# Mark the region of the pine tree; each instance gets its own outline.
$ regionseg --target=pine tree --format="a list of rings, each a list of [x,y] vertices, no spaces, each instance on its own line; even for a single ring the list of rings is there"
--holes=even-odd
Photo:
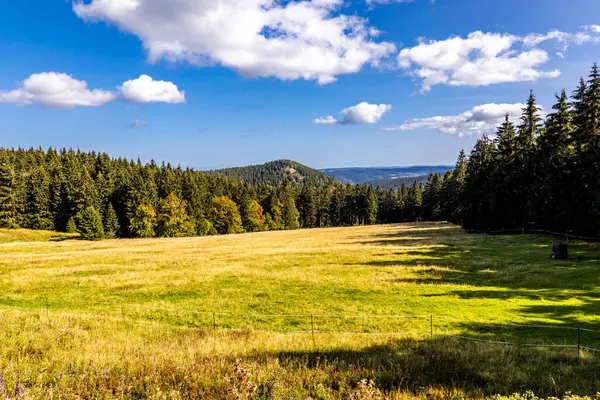
[[[343,198],[342,189],[338,187],[335,187],[329,205],[329,211],[328,213],[331,225],[334,226],[342,226],[342,220]]]
[[[439,174],[435,174],[431,173],[428,178],[428,179],[423,196],[423,204],[422,202],[423,210],[422,215],[425,220],[432,221],[436,221],[440,220],[442,211],[441,204],[442,180]]]
[[[364,224],[371,225],[377,223],[378,208],[379,206],[376,194],[372,186],[368,186],[365,196],[364,220]]]
[[[539,149],[537,155],[536,164],[538,173],[533,193],[536,200],[533,209],[537,210],[535,219],[538,225],[552,230],[561,231],[566,230],[570,216],[569,206],[571,193],[573,192],[572,181],[565,167],[575,152],[574,140],[573,135],[575,128],[572,122],[574,114],[565,91],[563,90],[560,95],[556,95],[556,104],[552,107],[554,112],[548,115],[543,132],[539,139]]]
[[[300,217],[300,225],[304,228],[312,228],[316,226],[317,218],[317,210],[316,197],[315,190],[312,184],[307,184],[302,187],[300,194],[297,201],[297,205]]]
[[[519,188],[516,196],[518,202],[510,206],[518,210],[515,214],[517,222],[523,228],[529,227],[535,225],[535,219],[532,215],[536,212],[535,201],[532,191],[536,176],[538,174],[535,157],[537,149],[537,143],[541,128],[541,119],[539,115],[540,109],[537,105],[533,92],[531,92],[522,114],[518,137],[517,136],[518,154],[516,168],[516,178],[519,183]]]
[[[30,174],[27,186],[25,217],[25,227],[32,229],[43,230],[50,230],[54,229],[54,225],[53,216],[51,212],[51,207],[50,178],[44,167],[38,167]]]
[[[19,217],[19,207],[17,195],[17,175],[14,166],[10,164],[7,159],[0,159],[0,227],[3,228],[15,229],[19,227],[18,221]]]
[[[66,225],[65,231],[68,233],[77,233],[77,226],[74,217],[70,217]]]
[[[519,145],[519,150],[523,152],[528,152],[535,148],[536,142],[541,126],[541,120],[539,113],[541,109],[536,103],[536,99],[532,91],[531,91],[521,118],[522,123],[519,127],[519,134],[517,142]]]
[[[279,199],[274,191],[270,191],[270,192],[263,202],[263,209],[265,212],[265,217],[266,221],[267,229],[271,231],[284,229],[283,218],[283,205]]]
[[[423,188],[421,184],[415,182],[408,190],[405,208],[405,212],[407,217],[409,221],[421,221],[421,209],[423,197]]]
[[[102,222],[102,218],[100,214],[94,207],[90,206],[83,210],[77,216],[78,224],[78,231],[82,239],[87,240],[93,241],[100,240],[104,239],[104,230]]]
[[[600,70],[597,64],[594,63],[588,82],[584,100],[586,115],[584,126],[588,136],[588,144],[592,149],[596,150],[600,142]]]
[[[444,205],[448,218],[451,222],[459,224],[462,223],[464,203],[463,195],[464,185],[467,169],[467,162],[464,150],[460,151],[455,167],[452,173],[449,177],[447,184],[446,201]]]
[[[494,188],[491,181],[495,158],[496,149],[493,141],[486,136],[483,136],[477,141],[469,159],[464,187],[464,196],[465,202],[463,220],[463,226],[470,229],[487,230],[491,227],[491,223],[493,220],[494,206]]]
[[[300,216],[293,197],[289,193],[284,199],[282,207],[282,219],[285,229],[292,230],[299,229],[300,225],[299,218]]]
[[[118,218],[112,203],[109,202],[105,209],[103,221],[105,236],[108,238],[115,238],[120,230],[120,226]]]

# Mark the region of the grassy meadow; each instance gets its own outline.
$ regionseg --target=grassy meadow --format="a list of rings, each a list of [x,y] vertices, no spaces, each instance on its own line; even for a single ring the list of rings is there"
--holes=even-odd
[[[584,351],[579,358],[576,349],[545,349],[477,343],[443,336],[449,334],[516,343],[551,343],[577,346],[579,332],[561,327],[600,329],[600,245],[570,242],[570,261],[550,260],[552,238],[545,236],[499,236],[469,235],[452,225],[425,223],[276,232],[217,237],[86,242],[52,232],[0,231],[0,398],[226,398],[347,399],[480,397],[532,390],[540,396],[561,396],[568,391],[588,396],[600,391],[600,363],[597,356]],[[579,340],[586,346],[600,347],[600,333],[581,331]],[[544,329],[499,324],[542,325]]]

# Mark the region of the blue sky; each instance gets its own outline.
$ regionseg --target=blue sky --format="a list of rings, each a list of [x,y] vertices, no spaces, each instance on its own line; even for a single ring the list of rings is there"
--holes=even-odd
[[[491,132],[501,116],[508,111],[514,118],[532,88],[542,106],[551,108],[554,93],[566,87],[570,92],[581,74],[586,76],[593,61],[600,61],[600,3],[596,0],[546,0],[514,1],[446,0],[405,2],[377,0],[344,1],[340,0],[286,1],[254,0],[89,0],[74,2],[61,0],[28,0],[5,2],[0,17],[0,146],[70,147],[107,152],[113,156],[161,160],[201,169],[258,163],[286,157],[316,167],[452,164],[460,148],[470,149],[478,135]]]

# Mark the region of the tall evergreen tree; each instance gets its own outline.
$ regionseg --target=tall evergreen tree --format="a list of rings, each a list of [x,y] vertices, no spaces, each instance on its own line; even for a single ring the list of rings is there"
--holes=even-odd
[[[94,207],[90,206],[80,212],[76,217],[77,223],[78,231],[83,239],[93,241],[104,239],[104,230],[102,222],[102,218],[100,214]]]
[[[115,210],[111,202],[109,202],[105,209],[103,217],[103,224],[106,238],[116,238],[120,230],[120,226],[118,218]]]
[[[9,160],[3,157],[5,159],[0,159],[0,227],[3,228],[15,229],[19,227],[18,221],[20,212],[17,189],[17,174],[14,167],[9,161]]]
[[[300,225],[304,228],[312,228],[316,226],[317,220],[317,211],[316,192],[314,186],[311,184],[303,185],[303,186],[297,200],[297,204],[299,215]]]

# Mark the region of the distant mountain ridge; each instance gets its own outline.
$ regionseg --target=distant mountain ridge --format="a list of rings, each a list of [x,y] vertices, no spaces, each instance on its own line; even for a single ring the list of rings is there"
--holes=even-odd
[[[251,184],[261,184],[280,185],[286,179],[294,183],[300,184],[305,183],[311,183],[315,185],[324,185],[337,183],[335,179],[317,170],[297,162],[290,160],[277,160],[263,164],[240,167],[229,168],[211,171],[211,173],[216,173],[233,179],[242,180]]]
[[[362,184],[376,187],[380,187],[384,189],[399,188],[403,185],[411,186],[415,183],[426,183],[429,177],[429,174],[425,175],[421,175],[408,177],[388,179],[379,179],[365,182]]]
[[[210,171],[233,179],[240,180],[253,184],[262,184],[279,185],[285,180],[298,184],[311,183],[315,185],[329,185],[341,182],[347,184],[360,184],[386,188],[399,187],[403,184],[411,185],[415,182],[425,182],[430,173],[438,173],[442,174],[454,168],[451,166],[421,166],[399,167],[387,167],[333,168],[317,170],[292,160],[282,159],[261,164],[239,167],[228,168]]]
[[[455,167],[441,165],[429,166],[424,166],[394,167],[393,166],[387,167],[334,168],[322,169],[319,171],[335,179],[345,183],[356,184],[369,184],[373,185],[374,181],[391,180],[402,178],[409,178],[426,176],[432,173],[438,173],[443,174]]]

